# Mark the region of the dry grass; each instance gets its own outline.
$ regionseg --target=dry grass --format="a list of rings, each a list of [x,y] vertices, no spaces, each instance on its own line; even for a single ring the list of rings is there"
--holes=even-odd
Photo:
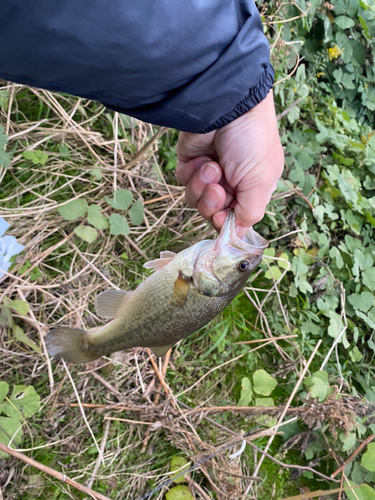
[[[12,223],[10,231],[26,247],[9,274],[0,281],[0,305],[5,298],[27,300],[31,311],[24,317],[14,314],[15,321],[41,350],[40,355],[22,343],[16,341],[8,328],[0,327],[0,361],[1,379],[13,384],[33,385],[42,398],[42,410],[33,421],[24,425],[26,454],[113,499],[139,499],[160,487],[151,498],[161,499],[168,489],[170,459],[175,453],[184,456],[196,469],[189,475],[188,484],[196,498],[240,498],[247,492],[257,497],[258,486],[251,473],[258,471],[263,460],[261,450],[255,446],[251,460],[229,459],[229,454],[240,448],[244,433],[254,428],[271,444],[275,435],[254,419],[261,413],[282,417],[301,410],[288,406],[276,408],[237,410],[232,392],[238,380],[236,369],[239,359],[252,364],[263,356],[264,365],[276,362],[285,373],[294,372],[299,383],[309,367],[291,338],[276,339],[283,334],[271,331],[265,311],[277,307],[283,319],[284,336],[292,332],[279,290],[281,278],[266,290],[257,287],[258,272],[246,290],[247,308],[253,311],[254,330],[268,341],[256,346],[236,346],[231,352],[223,351],[220,363],[214,356],[200,365],[195,360],[203,359],[212,344],[201,332],[174,349],[170,360],[151,362],[149,353],[141,348],[119,353],[84,366],[70,368],[50,361],[45,351],[43,338],[52,325],[65,324],[87,329],[101,323],[92,306],[96,294],[110,287],[126,289],[134,287],[147,276],[142,266],[146,259],[155,258],[161,250],[178,250],[202,239],[214,237],[214,231],[196,212],[185,205],[183,190],[175,181],[173,170],[166,169],[163,151],[175,145],[176,133],[131,119],[128,123],[96,103],[5,83],[2,89],[10,92],[9,108],[1,110],[0,120],[9,136],[8,151],[13,151],[11,166],[6,170],[0,167],[0,216]],[[58,213],[58,207],[78,197],[99,205],[107,215],[111,212],[104,198],[120,188],[130,189],[136,198],[142,197],[145,208],[144,225],[132,228],[128,237],[114,237],[104,230],[95,242],[87,246],[72,232],[78,223],[65,221]],[[13,459],[0,462],[0,482],[9,499],[42,498],[82,498],[81,494],[64,483],[43,475]],[[48,156],[46,164],[33,164],[22,156],[23,151],[43,150]],[[235,337],[239,328],[234,313],[228,321]],[[100,169],[101,179],[94,177],[92,169]],[[276,466],[290,466],[275,458]],[[31,270],[39,270],[39,277],[33,277]],[[226,403],[225,412],[220,409]]]

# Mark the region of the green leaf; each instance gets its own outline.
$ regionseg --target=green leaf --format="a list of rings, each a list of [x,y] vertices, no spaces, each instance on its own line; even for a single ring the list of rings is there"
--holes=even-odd
[[[343,267],[344,263],[340,252],[338,248],[333,246],[333,247],[330,248],[329,252],[329,256],[336,261],[335,262],[335,263],[338,269],[340,269]]]
[[[8,109],[9,99],[10,95],[10,91],[5,89],[1,89],[0,92],[0,107],[3,108],[6,112]]]
[[[28,302],[21,300],[13,300],[9,305],[9,307],[17,312],[21,315],[23,316],[27,315],[30,309],[30,306]]]
[[[165,495],[166,499],[167,500],[194,500],[194,498],[191,493],[190,489],[187,486],[181,485],[169,489],[171,490]]]
[[[178,471],[178,473],[176,474],[171,474],[171,480],[173,480],[176,484],[184,482],[186,482],[185,475],[179,477],[175,479],[173,478],[181,474],[185,469],[186,471],[189,467],[188,462],[183,457],[177,456],[173,456],[175,457],[172,457],[170,468],[170,472],[173,472]]]
[[[343,442],[342,451],[346,452],[352,449],[356,443],[356,433],[354,432],[349,432],[347,436],[345,436],[345,433],[342,433],[340,437],[340,440]]]
[[[143,203],[141,199],[138,199],[132,206],[129,212],[129,214],[131,221],[133,225],[138,226],[142,224],[143,222],[144,208]]]
[[[255,401],[255,406],[258,407],[271,407],[275,406],[273,398],[256,398]]]
[[[252,387],[249,378],[245,377],[243,377],[241,383],[241,391],[240,398],[238,402],[238,406],[248,406],[252,398]]]
[[[367,253],[362,252],[359,248],[354,251],[354,258],[355,262],[359,267],[361,270],[365,270],[371,268],[373,264],[373,259],[371,255]]]
[[[110,223],[110,233],[115,236],[120,235],[125,235],[125,236],[129,234],[130,230],[128,223],[125,217],[118,214],[112,214],[109,219]]]
[[[375,500],[375,491],[369,486],[365,484],[360,486],[360,487],[353,490],[346,490],[345,493],[349,500]],[[345,487],[352,486],[357,486],[357,485],[354,481],[350,481],[346,482],[346,480],[344,484]]]
[[[97,230],[89,226],[79,226],[74,229],[74,233],[85,242],[90,243],[94,242],[97,239],[98,235]]]
[[[1,311],[0,312],[0,326],[11,326],[13,321],[12,316],[12,314],[9,308],[10,307],[2,307]]]
[[[270,375],[269,375],[265,370],[261,369],[256,371],[253,375],[253,389],[257,394],[265,396],[269,396],[277,385],[278,384],[276,379]]]
[[[371,472],[375,472],[375,443],[370,443],[367,447],[367,449],[365,453],[364,453],[362,457],[361,464],[364,468]]]
[[[362,278],[364,285],[366,285],[371,291],[375,291],[375,267],[371,267],[371,268],[365,270],[362,274]]]
[[[131,191],[122,189],[121,189],[114,191],[114,197],[112,198],[105,196],[105,199],[114,209],[125,210],[129,207],[132,202],[133,198]]]
[[[362,311],[365,313],[371,309],[375,304],[375,302],[374,295],[371,293],[366,291],[359,294],[352,294],[348,296],[348,301],[354,308],[354,309]]]
[[[311,377],[307,377],[304,382],[310,389],[310,394],[312,398],[318,398],[318,402],[323,402],[327,397],[333,393],[333,389],[329,386],[328,379],[328,375],[326,371],[316,371]]]
[[[73,221],[85,216],[88,209],[88,203],[83,199],[79,198],[59,207],[58,206],[58,211],[61,216],[66,220]]]
[[[268,256],[273,257],[275,256],[275,248],[271,247],[270,248],[266,248],[263,253],[264,256]]]
[[[270,266],[268,270],[267,270],[265,274],[265,278],[270,279],[274,279],[276,282],[282,276],[282,272],[280,270],[278,266]]]
[[[8,417],[0,416],[0,443],[7,445],[12,441],[12,446],[13,448],[20,444],[22,436],[22,423],[20,419],[15,417]],[[9,455],[4,452],[0,452],[0,458],[9,458]]]
[[[23,330],[17,325],[16,324],[13,328],[13,337],[15,341],[21,342],[28,346],[32,349],[39,354],[41,354],[41,351],[39,347],[30,339],[25,335]]]
[[[90,172],[91,176],[96,180],[100,181],[102,178],[103,177],[102,172],[100,168],[93,168],[95,169],[91,169]]]
[[[102,208],[98,205],[90,205],[88,209],[88,213],[87,218],[88,222],[92,225],[97,229],[101,230],[108,229],[109,227],[109,223],[108,219],[101,214]]]
[[[339,26],[342,30],[348,29],[354,26],[355,24],[355,22],[349,17],[342,15],[343,16],[339,16],[334,19],[334,23]]]
[[[289,258],[287,254],[286,253],[282,253],[279,257],[279,259],[285,259],[283,260],[278,260],[277,263],[279,267],[283,269],[287,269],[290,268]],[[286,261],[288,262],[285,262]]]
[[[7,382],[3,381],[1,381],[0,384],[0,406],[1,404],[5,398],[9,390],[9,386]],[[0,414],[1,412],[1,405],[0,407]]]
[[[40,407],[40,398],[33,386],[15,385],[12,392],[9,401],[5,401],[2,405],[2,413],[12,418],[22,419],[22,416],[27,419],[39,411]]]
[[[8,139],[7,135],[4,134],[4,130],[2,126],[0,124],[0,166],[2,166],[6,168],[10,164],[11,158],[11,156],[7,153],[4,150],[7,143]]]
[[[362,355],[357,346],[355,346],[349,353],[350,356],[353,362],[359,362],[361,361],[363,356]]]
[[[44,165],[48,159],[48,155],[46,154],[41,150],[35,150],[31,151],[26,151],[22,153],[22,156],[26,159],[32,161],[32,163],[36,165],[39,164]]]

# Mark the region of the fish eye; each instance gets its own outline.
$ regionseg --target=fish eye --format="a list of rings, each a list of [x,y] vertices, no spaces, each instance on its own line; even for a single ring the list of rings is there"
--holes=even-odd
[[[239,263],[238,268],[240,272],[244,272],[248,270],[250,266],[250,262],[246,260],[244,260]]]

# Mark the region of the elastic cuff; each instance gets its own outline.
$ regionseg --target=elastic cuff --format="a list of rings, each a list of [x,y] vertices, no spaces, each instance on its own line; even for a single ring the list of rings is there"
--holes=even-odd
[[[261,78],[256,86],[251,88],[247,96],[241,101],[230,111],[203,130],[199,131],[199,133],[207,133],[221,128],[245,113],[264,100],[273,86],[274,80],[274,69],[270,63],[266,68]]]

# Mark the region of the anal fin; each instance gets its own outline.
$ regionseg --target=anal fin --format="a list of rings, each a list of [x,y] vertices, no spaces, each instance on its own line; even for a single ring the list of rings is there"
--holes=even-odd
[[[175,345],[175,343],[173,343],[173,344],[165,346],[150,347],[150,348],[156,357],[160,357],[164,355],[169,349]]]
[[[95,306],[97,314],[102,317],[110,319],[117,317],[120,310],[124,305],[130,296],[132,292],[130,292],[119,290],[108,290],[103,292],[96,296],[95,301]]]

